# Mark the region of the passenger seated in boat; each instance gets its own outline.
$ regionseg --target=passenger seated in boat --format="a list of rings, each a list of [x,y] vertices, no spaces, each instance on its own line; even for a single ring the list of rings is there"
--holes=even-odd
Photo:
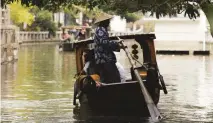
[[[86,74],[88,75],[97,74],[98,72],[97,67],[95,63],[94,54],[94,50],[88,50],[88,49],[84,51],[84,57],[83,55],[84,60],[83,60],[85,64],[83,69]]]
[[[116,65],[120,74],[121,83],[122,82],[126,82],[126,75],[125,74],[126,72],[123,66],[122,66],[117,60]]]
[[[76,37],[75,37],[78,41],[86,39],[86,29],[82,28],[78,33]]]
[[[96,82],[96,86],[100,87],[99,86],[101,85],[100,80],[100,76],[98,75],[98,71],[97,66],[95,62],[94,55],[94,50],[92,50],[86,49],[83,54],[83,58],[84,64],[83,72],[87,75],[88,75]]]
[[[98,69],[95,62],[94,54],[94,50],[86,50],[84,53],[84,59],[83,61],[85,62],[84,69],[83,67],[84,72],[88,75],[93,75],[98,73]],[[125,71],[122,65],[118,62],[116,62],[116,65],[120,74],[120,76],[121,82],[125,82],[126,81],[125,72]]]
[[[61,43],[62,42],[70,42],[72,40],[70,39],[71,37],[68,33],[68,31],[65,31],[62,35]]]

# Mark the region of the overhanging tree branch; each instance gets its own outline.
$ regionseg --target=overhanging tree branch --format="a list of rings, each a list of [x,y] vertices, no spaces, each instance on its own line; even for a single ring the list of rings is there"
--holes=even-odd
[[[78,5],[86,6],[90,9],[92,9],[96,7],[103,10],[104,11],[113,11],[118,14],[124,14],[127,12],[132,12],[141,11],[144,13],[150,12],[153,17],[155,14],[156,18],[159,18],[167,15],[171,16],[175,16],[180,13],[185,12],[185,16],[186,14],[191,19],[195,19],[200,16],[199,11],[199,9],[205,10],[204,11],[208,19],[211,26],[211,30],[213,35],[212,24],[212,20],[209,20],[213,14],[212,9],[211,11],[207,10],[212,8],[208,6],[213,6],[213,3],[209,0],[157,0],[2,0],[1,5],[3,6],[9,3],[16,1],[21,1],[21,3],[27,5],[27,6],[34,5],[38,6],[40,8],[49,9],[47,10],[53,11],[57,11],[64,7],[68,6],[72,6],[73,4]]]

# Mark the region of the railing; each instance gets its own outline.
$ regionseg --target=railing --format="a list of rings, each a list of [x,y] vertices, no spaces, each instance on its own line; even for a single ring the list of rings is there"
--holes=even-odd
[[[32,32],[24,31],[20,31],[19,33],[18,31],[19,38],[19,42],[34,41],[45,41],[53,39],[56,40],[60,40],[61,36],[61,33],[63,32],[58,31],[57,33],[56,31],[56,36],[54,38],[50,38],[49,36],[49,32],[48,31],[38,32]]]
[[[46,42],[44,41],[55,40],[60,40],[61,38],[62,33],[63,32],[59,31],[56,32],[56,36],[54,38],[50,38],[49,36],[49,32],[48,31],[38,32],[32,32],[24,31],[21,31],[17,32],[19,42],[29,42],[33,41],[34,42],[38,41],[42,41]],[[109,32],[109,36],[116,36],[129,35],[141,33],[142,32]],[[93,33],[91,36],[93,37]]]

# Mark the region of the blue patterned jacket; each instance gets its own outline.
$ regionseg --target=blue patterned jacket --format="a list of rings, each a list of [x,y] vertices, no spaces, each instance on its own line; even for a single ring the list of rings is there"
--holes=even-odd
[[[110,41],[109,39],[109,35],[107,31],[104,27],[97,27],[96,32],[95,30],[95,35],[94,39],[95,47],[94,49],[95,57],[96,64],[99,64],[112,62],[116,63],[116,57],[114,53],[113,52],[113,51],[117,51],[120,50],[118,42],[114,41]]]

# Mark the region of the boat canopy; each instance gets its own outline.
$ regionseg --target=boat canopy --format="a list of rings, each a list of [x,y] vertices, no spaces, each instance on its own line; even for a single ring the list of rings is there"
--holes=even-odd
[[[115,36],[109,37],[111,41],[112,40],[118,40],[118,36],[120,39],[124,39],[124,42],[129,41],[127,42],[135,41],[139,44],[141,49],[143,49],[142,56],[143,54],[143,63],[148,63],[155,64],[157,63],[156,60],[155,46],[154,45],[155,34],[137,34],[135,35],[129,35]],[[76,57],[77,72],[80,72],[83,68],[83,62],[82,57],[84,50],[90,48],[89,45],[94,45],[94,40],[92,39],[85,39],[87,40],[83,40],[75,42],[74,41],[74,45]]]
[[[140,43],[142,41],[148,40],[152,40],[156,39],[155,34],[137,34],[135,35],[128,35],[114,36],[109,37],[111,41],[112,40],[118,40],[117,36],[118,37],[122,39],[134,39],[138,42]],[[92,39],[85,39],[87,40],[82,40],[78,42],[75,42],[75,45],[84,45],[89,44],[94,42],[94,40]]]
[[[80,29],[84,28],[87,29],[91,29],[91,26],[76,26],[73,25],[69,26],[63,26],[60,28],[65,29]]]

